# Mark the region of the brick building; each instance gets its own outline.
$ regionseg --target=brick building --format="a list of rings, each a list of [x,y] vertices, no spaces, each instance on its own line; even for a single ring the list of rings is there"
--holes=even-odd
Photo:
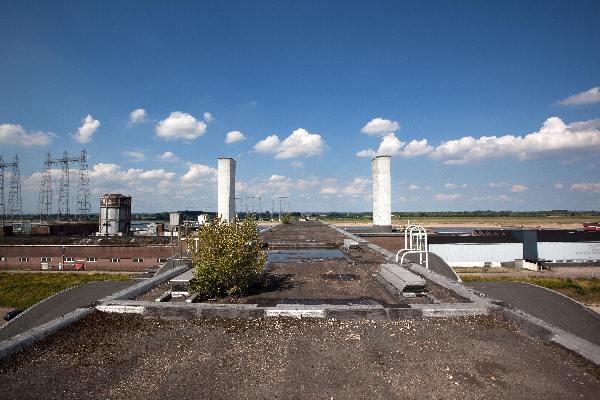
[[[157,266],[163,263],[174,253],[179,253],[179,245],[178,241],[172,248],[169,238],[164,237],[20,237],[0,237],[0,270],[75,270],[79,269],[90,270],[117,271],[142,271],[147,268]]]

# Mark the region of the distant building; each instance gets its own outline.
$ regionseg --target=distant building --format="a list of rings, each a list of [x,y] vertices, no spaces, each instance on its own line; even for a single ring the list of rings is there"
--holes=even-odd
[[[100,198],[100,215],[98,236],[128,236],[131,232],[131,197],[118,194],[106,194]]]

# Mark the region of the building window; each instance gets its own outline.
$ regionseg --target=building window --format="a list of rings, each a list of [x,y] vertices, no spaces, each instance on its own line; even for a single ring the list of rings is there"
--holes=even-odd
[[[29,260],[28,257],[20,257],[18,258],[19,262],[27,262]]]
[[[168,258],[159,258],[156,260],[160,263],[164,263],[168,262]]]
[[[87,257],[87,262],[97,262],[97,258],[93,257]]]
[[[135,263],[140,263],[144,261],[143,258],[134,258],[133,261]]]
[[[41,262],[51,262],[52,260],[52,258],[50,257],[42,257],[41,260]]]
[[[111,258],[111,263],[119,263],[120,261],[120,259],[118,258]]]
[[[7,260],[6,257],[0,257],[0,261],[2,261],[2,262]]]
[[[64,262],[74,262],[74,258],[72,257],[64,257]]]

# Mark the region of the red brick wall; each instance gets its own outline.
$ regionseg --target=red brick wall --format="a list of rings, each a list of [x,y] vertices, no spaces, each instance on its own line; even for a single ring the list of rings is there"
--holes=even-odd
[[[396,252],[404,248],[404,236],[387,236],[389,237],[381,236],[371,236],[362,238],[385,249],[392,252]]]

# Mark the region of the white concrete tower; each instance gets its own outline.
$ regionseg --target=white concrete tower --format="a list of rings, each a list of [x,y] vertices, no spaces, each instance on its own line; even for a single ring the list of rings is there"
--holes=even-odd
[[[392,228],[391,219],[391,156],[377,156],[372,161],[373,200],[373,232],[391,232]]]
[[[236,163],[234,159],[230,158],[218,158],[218,215],[222,221],[228,222],[233,221],[235,214],[235,175]]]

